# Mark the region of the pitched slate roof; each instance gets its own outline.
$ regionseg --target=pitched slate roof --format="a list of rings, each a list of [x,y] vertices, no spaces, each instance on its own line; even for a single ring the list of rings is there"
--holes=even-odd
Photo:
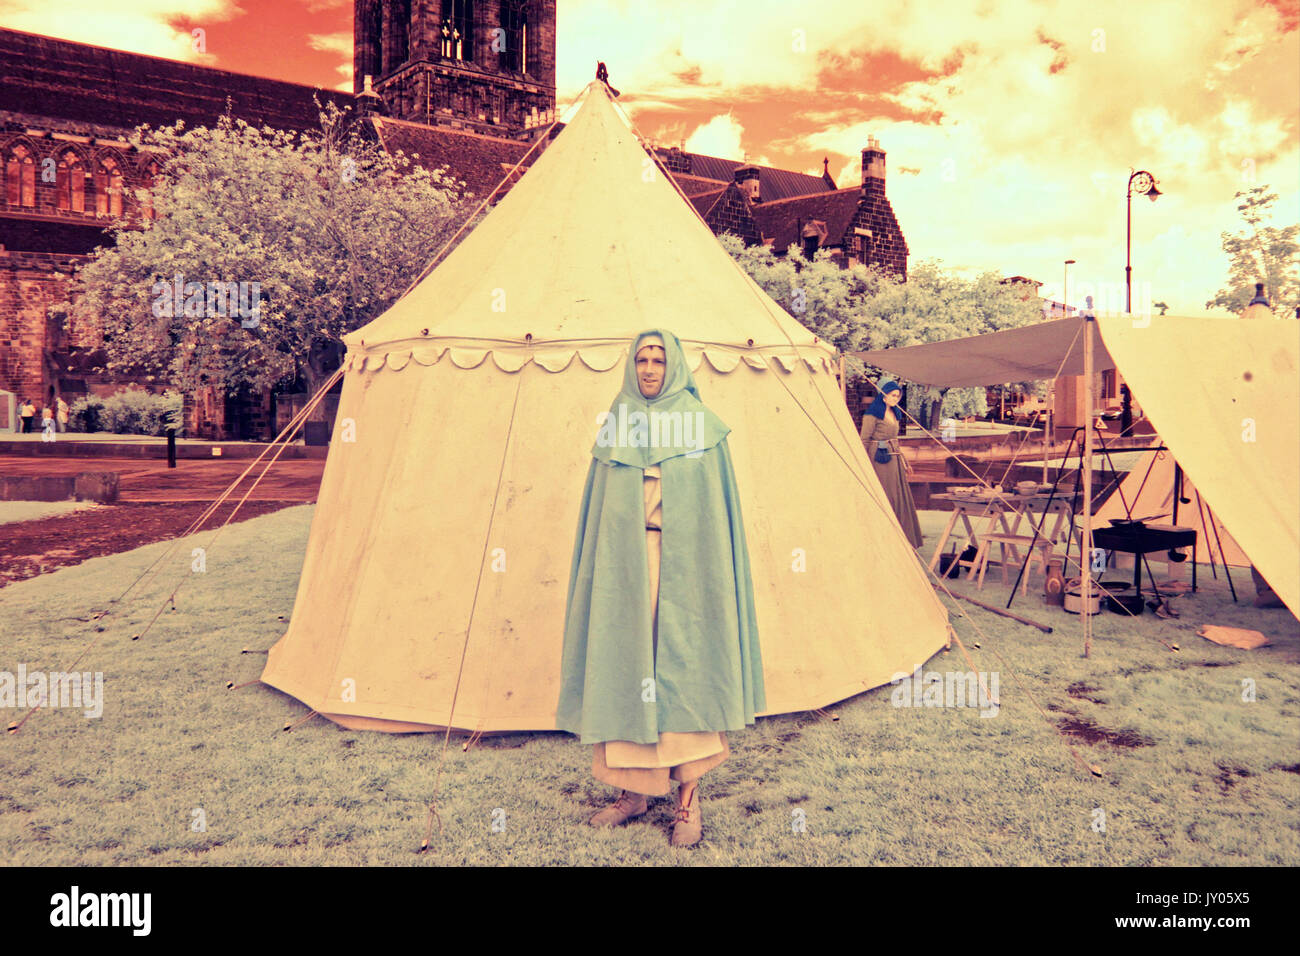
[[[810,220],[820,220],[826,223],[829,234],[825,245],[840,245],[858,208],[861,191],[860,187],[853,187],[755,204],[751,212],[765,239],[772,239],[774,251],[784,252],[790,244],[799,242],[802,226]]]
[[[829,191],[833,188],[823,176],[808,174],[766,166],[755,166],[760,172],[760,201],[766,202],[789,197]],[[756,165],[740,161],[681,151],[678,161],[688,161],[690,165],[690,177],[720,183],[728,184],[734,181],[734,171],[739,167]],[[663,157],[667,155],[667,150],[660,148],[656,151]],[[681,181],[686,175],[674,173],[674,177]]]
[[[187,126],[210,125],[226,111],[228,98],[234,115],[253,124],[298,131],[319,128],[318,112],[312,96],[344,106],[353,104],[352,94],[230,72],[202,66],[0,28],[0,121],[35,124],[58,118],[61,130],[89,135],[114,135],[144,123],[156,126],[184,120]]]
[[[456,180],[464,181],[468,190],[480,201],[500,183],[515,165],[529,150],[531,143],[488,136],[459,129],[436,127],[383,117],[373,117],[371,121],[379,136],[382,145],[389,153],[400,151],[431,170],[446,164]],[[527,159],[524,166],[514,175],[514,182],[540,156],[545,147],[540,145]],[[492,199],[498,202],[513,182]]]
[[[357,99],[349,94],[0,28],[0,128],[56,124],[61,131],[116,138],[139,124],[169,125],[179,119],[191,126],[211,124],[228,109],[250,123],[291,130],[317,129],[319,120],[314,98],[354,107]],[[406,153],[428,168],[447,167],[480,200],[495,188],[529,149],[529,142],[375,116],[371,121],[385,148]],[[809,219],[825,220],[830,232],[828,244],[842,243],[861,193],[858,187],[836,191],[825,177],[759,165],[760,202],[750,204],[756,225],[778,250],[798,240],[801,227]],[[708,215],[731,184],[741,161],[678,151],[675,161],[690,165],[690,173],[673,171],[673,179],[704,217]],[[878,220],[903,243],[891,210],[883,196],[871,200],[873,222]],[[541,143],[526,162],[533,163],[547,145]]]
[[[670,170],[671,175],[678,185],[687,196],[703,193],[713,193],[731,183],[730,179],[722,181],[705,178]]]
[[[725,191],[727,187],[720,187],[711,191],[697,193],[692,195],[688,193],[689,200],[702,217],[707,217],[708,213]]]

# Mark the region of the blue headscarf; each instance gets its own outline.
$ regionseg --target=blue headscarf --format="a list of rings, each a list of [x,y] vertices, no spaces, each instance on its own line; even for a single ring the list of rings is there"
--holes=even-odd
[[[868,408],[866,414],[877,418],[883,420],[887,406],[884,401],[884,394],[901,389],[901,387],[894,381],[890,380],[884,382],[879,385],[876,396]]]

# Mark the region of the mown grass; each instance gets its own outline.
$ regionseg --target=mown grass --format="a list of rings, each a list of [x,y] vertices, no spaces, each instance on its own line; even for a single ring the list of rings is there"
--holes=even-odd
[[[99,507],[96,502],[59,501],[55,502],[33,501],[2,501],[0,505],[0,524],[29,521],[66,514],[76,511]]]
[[[287,734],[280,728],[306,713],[304,705],[262,685],[227,692],[225,683],[256,679],[266,658],[239,651],[273,644],[291,611],[313,506],[300,506],[227,528],[207,556],[207,570],[186,580],[175,603],[141,641],[131,641],[192,563],[191,547],[208,545],[210,533],[185,541],[164,581],[115,610],[78,669],[104,672],[106,705],[99,720],[61,709],[39,709],[18,734],[0,738],[0,859],[11,865],[252,864],[694,865],[698,864],[1293,865],[1299,861],[1300,626],[1288,613],[1231,605],[1221,581],[1180,602],[1181,620],[1098,618],[1092,658],[1082,659],[1077,620],[1043,608],[1032,594],[1015,608],[1057,628],[1050,636],[956,601],[953,621],[978,670],[1000,672],[1000,712],[990,719],[966,708],[895,708],[885,687],[831,708],[838,721],[807,714],[762,718],[753,729],[729,735],[734,754],[701,785],[706,839],[696,850],[670,849],[671,797],[654,801],[646,817],[614,831],[592,831],[584,821],[615,794],[590,776],[590,751],[565,734],[516,734],[486,738],[464,753],[456,736],[446,752],[432,853],[417,857],[442,748],[442,736],[351,732],[318,718]],[[158,544],[50,573],[0,590],[0,671],[65,669],[97,633],[89,619],[167,546]],[[1257,628],[1273,637],[1273,646],[1250,652],[1215,646],[1193,634],[1202,621]],[[1066,717],[1139,744],[1125,747],[1060,735],[1054,722]],[[968,669],[956,645],[927,666],[938,671]],[[1104,773],[1098,778],[1076,766],[1069,746]],[[1256,684],[1257,701],[1242,701],[1243,678]],[[986,586],[982,599],[995,604],[1000,589]],[[22,714],[0,709],[4,724]],[[1171,653],[1156,636],[1182,647]]]

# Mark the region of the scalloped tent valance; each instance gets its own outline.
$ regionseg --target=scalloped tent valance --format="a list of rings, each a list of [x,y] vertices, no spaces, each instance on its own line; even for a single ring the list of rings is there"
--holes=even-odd
[[[433,366],[445,358],[458,368],[469,370],[479,367],[488,359],[502,372],[513,373],[531,363],[549,372],[558,373],[569,368],[575,357],[590,370],[600,372],[608,371],[619,365],[627,355],[627,347],[593,346],[476,347],[464,345],[431,344],[426,346],[401,348],[385,351],[349,351],[344,360],[344,370],[375,372],[385,368],[396,372],[411,366]],[[783,352],[739,350],[715,346],[693,347],[684,343],[687,360],[693,372],[697,372],[705,358],[714,370],[727,374],[743,364],[760,371],[776,367],[787,373],[793,372],[802,362],[810,371],[831,373],[836,370],[826,349],[818,347]]]

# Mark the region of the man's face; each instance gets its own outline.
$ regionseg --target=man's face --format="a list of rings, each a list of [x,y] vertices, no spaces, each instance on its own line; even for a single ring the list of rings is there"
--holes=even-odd
[[[639,350],[636,357],[636,369],[638,382],[642,395],[647,398],[655,398],[660,392],[663,385],[666,368],[666,354],[663,348],[656,346],[647,346]]]

